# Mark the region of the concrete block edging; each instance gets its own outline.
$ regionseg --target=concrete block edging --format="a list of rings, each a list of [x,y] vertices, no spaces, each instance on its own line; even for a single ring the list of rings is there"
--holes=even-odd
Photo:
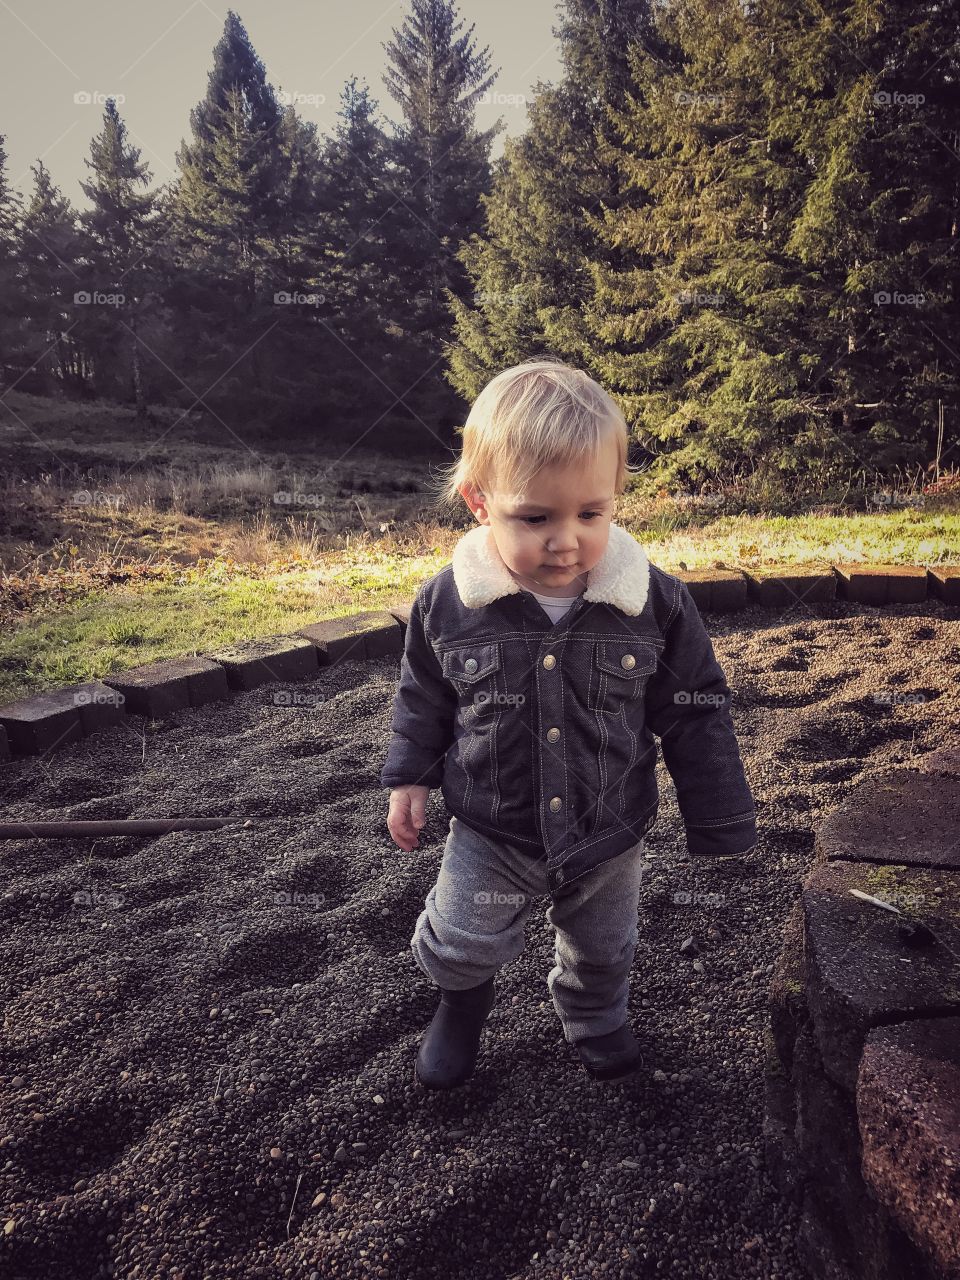
[[[909,766],[895,766],[863,778],[815,828],[815,860],[788,920],[769,989],[769,1026],[765,1048],[764,1154],[776,1186],[800,1209],[799,1250],[808,1273],[819,1280],[843,1274],[846,1280],[946,1280],[960,1275],[960,962],[960,853],[954,837],[960,817],[960,739],[954,738]]]
[[[102,679],[20,699],[0,707],[0,762],[31,756],[42,756],[98,730],[120,723],[128,714],[157,720],[176,711],[228,699],[234,691],[253,689],[271,681],[284,682],[314,677],[320,668],[348,660],[363,660],[402,652],[404,631],[413,601],[390,610],[371,610],[310,625],[293,634],[268,636],[237,643],[200,656],[167,659],[109,674]]]
[[[256,638],[193,657],[166,659],[106,675],[98,680],[20,699],[0,708],[0,762],[28,755],[45,755],[60,746],[117,723],[129,714],[158,719],[177,710],[227,699],[235,692],[270,683],[310,678],[321,668],[346,660],[363,660],[402,652],[405,631],[414,599],[388,609],[370,610],[301,627],[296,633]],[[843,599],[876,605],[917,602],[930,597],[952,604],[960,603],[960,565],[914,566],[892,565],[828,565],[771,573],[721,569],[676,571],[701,611],[735,612],[749,604],[790,609],[793,605]]]

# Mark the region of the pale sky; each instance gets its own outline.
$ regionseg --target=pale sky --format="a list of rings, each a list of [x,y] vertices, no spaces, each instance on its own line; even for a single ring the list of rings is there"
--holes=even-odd
[[[408,10],[406,0],[171,0],[0,0],[0,132],[6,139],[9,181],[25,195],[32,185],[30,166],[42,157],[54,180],[78,209],[88,205],[78,183],[86,179],[90,140],[100,130],[104,98],[115,96],[130,137],[150,167],[155,187],[175,177],[175,152],[189,131],[189,112],[204,95],[214,47],[221,35],[228,7],[238,12],[274,88],[294,101],[301,116],[316,123],[322,134],[333,127],[343,86],[352,73],[366,81],[383,117],[399,121],[399,108],[381,81],[386,58],[384,47]],[[558,0],[458,0],[462,36],[472,23],[476,48],[489,47],[491,72],[501,69],[488,94],[495,100],[477,105],[477,127],[489,128],[500,115],[505,127],[493,143],[492,158],[502,153],[504,135],[519,135],[526,129],[526,106],[537,80],[557,83],[562,69],[552,29],[558,22]]]

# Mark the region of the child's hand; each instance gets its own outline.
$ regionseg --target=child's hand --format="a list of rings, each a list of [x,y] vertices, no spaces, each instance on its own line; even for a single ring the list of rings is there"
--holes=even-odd
[[[400,848],[407,852],[418,846],[419,831],[426,821],[425,809],[429,788],[421,785],[411,785],[391,789],[387,822],[391,836]]]

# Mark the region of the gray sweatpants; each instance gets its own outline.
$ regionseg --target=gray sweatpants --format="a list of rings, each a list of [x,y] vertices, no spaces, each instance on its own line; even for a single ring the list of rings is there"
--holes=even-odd
[[[545,859],[534,858],[511,845],[497,843],[452,816],[437,882],[430,890],[410,943],[419,968],[439,987],[462,989],[480,984],[523,952],[525,925],[535,897],[549,892]],[[545,916],[555,931],[555,964],[547,976],[547,985],[568,1043],[617,1030],[626,1021],[629,979],[637,941],[639,887],[646,864],[642,841],[572,882],[567,890],[556,892]]]

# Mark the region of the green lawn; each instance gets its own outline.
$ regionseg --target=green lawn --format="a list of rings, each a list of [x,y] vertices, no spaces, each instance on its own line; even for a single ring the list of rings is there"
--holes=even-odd
[[[422,581],[446,563],[461,532],[437,526],[426,540],[404,541],[391,533],[379,542],[360,541],[279,574],[254,566],[210,564],[197,571],[174,571],[166,578],[81,591],[65,599],[49,600],[20,615],[0,639],[0,704],[33,691],[71,684],[153,660],[208,651],[237,640],[290,631],[310,622],[409,601]],[[669,571],[716,567],[751,569],[849,562],[936,563],[960,560],[960,513],[902,506],[874,514],[700,517],[701,525],[691,523],[688,512],[658,514],[641,526],[630,519],[628,497],[617,520],[642,542],[652,562]]]
[[[646,530],[631,529],[647,549],[652,561],[670,572],[685,564],[689,569],[716,567],[721,563],[729,568],[746,570],[768,566],[804,565],[855,562],[931,564],[960,559],[960,513],[926,511],[922,508],[905,507],[879,513],[852,513],[848,515],[722,516],[701,527],[675,528],[667,514]]]

